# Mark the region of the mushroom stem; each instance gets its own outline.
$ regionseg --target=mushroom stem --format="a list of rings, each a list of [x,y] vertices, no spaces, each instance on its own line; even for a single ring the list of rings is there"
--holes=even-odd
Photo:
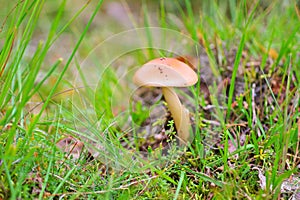
[[[174,120],[175,125],[177,130],[178,138],[179,136],[180,144],[182,145],[189,141],[189,137],[190,135],[189,131],[190,121],[189,116],[189,112],[181,103],[176,93],[175,92],[174,88],[170,87],[162,87],[162,91],[165,99],[167,103],[169,109]]]

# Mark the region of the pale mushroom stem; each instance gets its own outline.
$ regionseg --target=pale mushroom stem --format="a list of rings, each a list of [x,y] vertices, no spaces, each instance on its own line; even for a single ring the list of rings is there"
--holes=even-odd
[[[178,138],[179,136],[180,144],[182,145],[188,142],[190,137],[189,129],[190,123],[189,112],[181,103],[177,95],[172,87],[162,87],[162,91],[165,99],[167,103],[169,109],[174,120],[175,125],[177,130]]]

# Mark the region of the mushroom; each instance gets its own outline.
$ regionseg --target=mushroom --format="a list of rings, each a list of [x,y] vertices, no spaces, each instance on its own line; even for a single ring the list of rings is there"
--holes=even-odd
[[[196,73],[186,64],[174,58],[158,58],[148,62],[136,71],[133,78],[133,82],[140,87],[142,86],[151,87],[161,87],[165,99],[168,107],[174,120],[175,125],[180,142],[181,145],[189,141],[190,137],[189,129],[190,125],[189,111],[182,105],[176,93],[175,92],[174,87],[186,87],[194,85],[198,81],[198,77]]]

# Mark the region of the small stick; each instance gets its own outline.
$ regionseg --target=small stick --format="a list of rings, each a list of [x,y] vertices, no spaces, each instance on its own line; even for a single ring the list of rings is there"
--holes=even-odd
[[[252,85],[252,111],[253,115],[252,120],[252,125],[253,127],[256,126],[257,117],[255,107],[255,91],[256,85],[254,82]],[[261,135],[260,131],[258,128],[257,131],[258,137],[262,136]]]

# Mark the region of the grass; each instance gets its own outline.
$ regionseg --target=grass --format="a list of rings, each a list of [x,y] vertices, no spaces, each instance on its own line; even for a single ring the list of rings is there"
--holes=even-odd
[[[299,137],[300,133],[299,104],[299,48],[299,3],[295,1],[257,1],[253,4],[246,1],[205,1],[201,2],[188,1],[140,1],[133,3],[129,1],[89,1],[85,2],[57,1],[25,1],[2,2],[5,9],[1,10],[0,97],[0,199],[55,199],[59,198],[78,199],[272,199],[296,197],[299,192]],[[185,91],[176,89],[182,101],[192,114],[195,140],[185,148],[171,147],[166,155],[165,144],[174,138],[172,121],[165,111],[166,106],[157,89],[145,90],[135,87],[131,80],[133,74],[139,66],[153,58],[164,56],[188,56],[190,63],[196,56],[201,58],[195,61],[199,76],[206,73],[201,82]],[[209,89],[209,98],[202,95],[204,89],[203,82]]]

